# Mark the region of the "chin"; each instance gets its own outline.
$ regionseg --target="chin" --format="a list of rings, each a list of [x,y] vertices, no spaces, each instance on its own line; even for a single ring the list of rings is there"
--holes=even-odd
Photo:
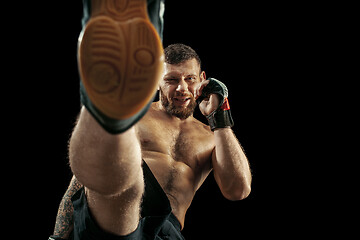
[[[186,106],[176,106],[172,103],[171,103],[166,106],[165,107],[166,111],[171,115],[176,117],[182,120],[184,120],[193,115],[194,110],[196,106],[196,102],[197,101],[193,100]]]

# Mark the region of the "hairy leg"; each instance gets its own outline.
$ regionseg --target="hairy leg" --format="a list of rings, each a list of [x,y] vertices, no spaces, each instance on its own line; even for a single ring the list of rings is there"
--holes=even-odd
[[[83,30],[79,37],[78,58],[80,77],[80,94],[83,107],[77,124],[70,140],[69,155],[71,168],[78,181],[85,186],[85,191],[89,208],[98,225],[106,231],[118,235],[127,235],[136,229],[139,219],[140,207],[144,186],[140,145],[135,132],[133,125],[142,118],[150,106],[160,78],[163,72],[163,52],[161,40],[156,30],[162,31],[162,20],[164,1],[130,0],[119,1],[111,0],[84,0],[84,7]]]
[[[140,145],[136,135],[134,127],[121,134],[115,135],[110,134],[103,129],[85,108],[82,108],[78,122],[70,139],[69,154],[71,168],[78,181],[85,186],[85,190],[90,211],[101,228],[108,232],[119,235],[125,235],[134,231],[137,227],[139,219],[140,207],[144,186]]]

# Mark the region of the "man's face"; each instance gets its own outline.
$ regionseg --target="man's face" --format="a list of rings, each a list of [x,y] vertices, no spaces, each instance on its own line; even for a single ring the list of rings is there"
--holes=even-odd
[[[199,86],[200,82],[204,80],[205,76],[204,72],[200,73],[200,68],[199,64],[195,59],[191,59],[179,64],[174,65],[165,63],[163,79],[160,82],[160,99],[161,103],[165,109],[169,114],[177,117],[181,119],[185,119],[192,115],[196,106],[196,101],[194,97],[195,90]]]

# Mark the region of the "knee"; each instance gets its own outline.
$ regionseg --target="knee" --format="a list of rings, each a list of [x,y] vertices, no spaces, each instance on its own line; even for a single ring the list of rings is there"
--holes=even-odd
[[[110,170],[106,171],[94,171],[89,168],[85,169],[73,168],[73,173],[82,184],[87,188],[104,196],[116,196],[123,195],[127,198],[132,199],[141,198],[144,191],[144,182],[142,173],[142,169],[137,169],[137,174],[130,170],[128,176],[126,173],[112,172]]]
[[[138,181],[127,189],[123,191],[120,195],[122,198],[128,202],[132,202],[135,204],[140,204],[144,193],[144,182],[143,177],[142,179]]]

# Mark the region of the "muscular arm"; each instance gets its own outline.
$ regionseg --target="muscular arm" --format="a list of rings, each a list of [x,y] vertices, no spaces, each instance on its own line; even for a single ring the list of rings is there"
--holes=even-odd
[[[220,188],[223,195],[230,200],[240,200],[246,198],[250,194],[251,188],[251,179],[252,179],[248,161],[242,149],[231,128],[219,128],[214,131],[215,139],[215,148],[212,155],[212,162],[215,179]]]
[[[58,211],[56,219],[55,227],[53,235],[55,237],[63,239],[67,239],[72,231],[73,231],[73,207],[72,203],[71,198],[82,186],[82,184],[78,182],[74,175],[73,176],[69,186],[61,201]]]

